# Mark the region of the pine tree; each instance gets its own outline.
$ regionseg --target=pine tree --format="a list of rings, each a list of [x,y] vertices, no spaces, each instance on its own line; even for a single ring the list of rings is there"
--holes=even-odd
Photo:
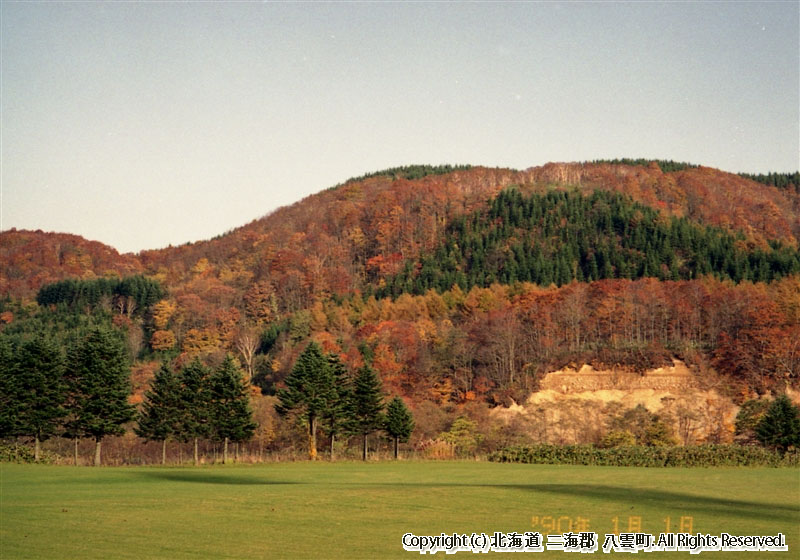
[[[411,413],[402,400],[398,397],[394,397],[389,403],[387,408],[385,428],[387,432],[394,440],[394,458],[398,459],[400,442],[407,442],[414,428],[414,422]]]
[[[16,353],[10,339],[5,336],[0,335],[0,438],[12,437],[16,430],[17,409],[16,384],[18,364]]]
[[[287,387],[278,391],[277,396],[279,401],[275,406],[276,411],[281,415],[285,415],[292,411],[298,412],[308,425],[309,447],[309,459],[316,460],[317,454],[316,435],[319,420],[324,414],[336,397],[333,385],[333,380],[328,362],[317,343],[311,342],[299,357],[290,374],[285,381]]]
[[[334,395],[321,418],[323,426],[330,438],[330,460],[334,461],[334,449],[336,437],[345,431],[349,418],[349,406],[352,396],[352,387],[347,369],[336,354],[329,354],[327,358],[333,385]]]
[[[72,356],[68,367],[72,370],[72,376],[76,381],[77,402],[75,424],[76,434],[92,437],[95,441],[94,466],[101,465],[101,444],[104,437],[111,435],[121,435],[125,433],[124,424],[132,420],[136,410],[127,402],[131,391],[130,380],[130,367],[124,344],[120,336],[105,327],[95,327],[79,342]]]
[[[196,358],[183,368],[179,378],[180,388],[178,398],[178,406],[180,410],[176,435],[182,442],[193,441],[193,461],[195,465],[199,464],[199,439],[210,436],[210,406],[211,402],[209,384],[210,370]]]
[[[800,411],[797,406],[793,405],[787,395],[783,394],[777,397],[770,406],[756,427],[756,438],[765,446],[774,448],[783,454],[791,447],[800,448]]]
[[[27,436],[34,438],[34,460],[39,462],[41,451],[40,443],[57,434],[60,422],[66,412],[63,407],[64,395],[63,375],[64,371],[64,359],[60,349],[56,344],[42,336],[38,336],[22,344],[19,351],[16,389],[17,421],[19,425],[18,435]]]
[[[351,414],[352,418],[351,427],[353,432],[363,436],[363,447],[362,458],[365,462],[368,457],[368,437],[370,433],[383,427],[383,412],[384,408],[381,381],[369,365],[364,365],[358,372],[354,382],[353,398],[351,404]]]
[[[228,354],[222,364],[211,376],[209,381],[211,405],[210,412],[211,435],[218,441],[223,441],[223,463],[228,463],[228,445],[229,441],[237,443],[250,439],[258,425],[253,421],[253,414],[250,406],[248,386],[243,380],[243,373],[235,361],[232,355]]]
[[[138,436],[150,441],[160,441],[162,445],[162,464],[166,464],[166,443],[168,438],[174,437],[178,430],[178,424],[181,412],[179,406],[180,385],[178,377],[168,363],[162,363],[154,378],[150,388],[145,394],[145,401],[138,415],[137,424],[134,430]]]

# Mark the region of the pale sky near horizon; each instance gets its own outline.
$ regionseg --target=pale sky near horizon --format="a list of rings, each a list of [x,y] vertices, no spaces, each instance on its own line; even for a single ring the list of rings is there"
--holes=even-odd
[[[356,175],[398,165],[450,163],[525,168],[553,161],[582,161],[602,158],[639,157],[687,161],[735,172],[797,171],[800,161],[800,2],[570,2],[463,3],[81,2],[1,2],[0,231],[14,228],[75,233],[129,253],[210,238]]]

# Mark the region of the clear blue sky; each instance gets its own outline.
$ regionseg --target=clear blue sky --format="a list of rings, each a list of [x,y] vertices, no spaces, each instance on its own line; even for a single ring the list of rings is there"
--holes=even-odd
[[[136,251],[209,238],[355,175],[387,167],[415,163],[463,163],[524,168],[549,162],[621,157],[645,157],[688,161],[732,171],[797,171],[800,148],[800,10],[798,2],[616,3],[135,3],[68,2],[18,3],[3,1],[2,6],[2,229],[19,228],[75,233],[110,244],[121,251]]]

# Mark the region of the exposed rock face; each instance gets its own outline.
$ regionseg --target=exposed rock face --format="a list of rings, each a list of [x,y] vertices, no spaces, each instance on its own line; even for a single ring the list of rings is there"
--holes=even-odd
[[[732,440],[734,419],[739,408],[712,388],[703,388],[699,380],[683,362],[675,361],[672,366],[649,370],[642,375],[624,370],[598,370],[587,364],[576,370],[568,368],[546,374],[540,381],[541,390],[533,393],[523,405],[513,405],[509,408],[499,407],[492,411],[495,416],[510,422],[513,418],[527,423],[527,430],[534,440],[555,443],[573,443],[596,442],[606,433],[609,420],[623,411],[641,405],[671,424],[677,441],[684,444],[704,442],[728,442]]]

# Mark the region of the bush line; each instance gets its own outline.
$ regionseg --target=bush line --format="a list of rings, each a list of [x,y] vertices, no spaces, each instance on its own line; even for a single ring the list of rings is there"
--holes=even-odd
[[[656,447],[635,446],[607,448],[599,448],[592,445],[563,445],[540,444],[531,446],[510,446],[489,454],[488,459],[495,462],[510,462],[534,464],[559,464],[605,466],[658,467],[702,467],[735,466],[800,467],[800,450],[795,449],[782,455],[778,452],[759,447],[731,445],[670,446]]]

